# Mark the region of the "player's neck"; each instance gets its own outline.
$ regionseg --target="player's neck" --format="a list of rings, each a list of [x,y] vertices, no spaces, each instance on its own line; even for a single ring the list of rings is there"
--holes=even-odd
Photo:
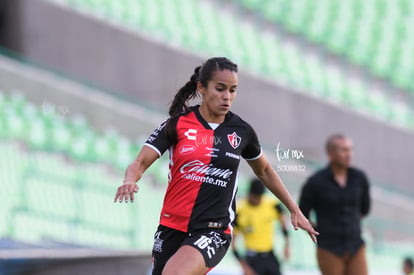
[[[208,123],[216,123],[220,124],[224,122],[225,118],[225,115],[217,115],[215,114],[205,106],[201,105],[199,108],[200,115],[201,115],[204,120]]]

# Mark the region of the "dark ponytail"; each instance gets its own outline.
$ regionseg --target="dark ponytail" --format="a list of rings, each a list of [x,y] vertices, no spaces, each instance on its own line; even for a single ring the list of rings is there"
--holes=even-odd
[[[238,68],[236,64],[224,57],[216,57],[208,59],[202,66],[196,67],[193,74],[190,79],[182,88],[178,90],[170,106],[169,111],[170,118],[168,120],[165,128],[170,139],[172,144],[177,144],[176,124],[179,116],[190,111],[190,108],[187,104],[188,101],[195,98],[197,95],[197,83],[199,80],[203,87],[207,87],[208,80],[211,80],[213,73],[219,70],[229,70],[233,72],[237,72]]]
[[[184,112],[184,113],[189,111],[189,107],[187,105],[187,101],[191,99],[194,99],[197,95],[197,82],[199,79],[199,73],[201,66],[199,66],[195,68],[194,73],[191,77],[189,81],[177,92],[171,104],[169,109],[169,113],[170,117],[174,117],[179,115]]]
[[[167,133],[173,145],[177,143],[176,125],[176,121],[179,115],[190,111],[189,107],[187,104],[187,100],[194,99],[197,95],[197,82],[199,79],[199,73],[201,66],[195,67],[195,69],[193,74],[190,79],[183,87],[179,89],[174,98],[170,106],[169,111],[170,119],[167,121],[166,128]]]

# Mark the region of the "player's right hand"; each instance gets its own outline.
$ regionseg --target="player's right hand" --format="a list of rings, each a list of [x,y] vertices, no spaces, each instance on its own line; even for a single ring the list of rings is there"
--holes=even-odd
[[[120,202],[125,201],[125,203],[128,203],[129,199],[132,203],[134,200],[134,193],[137,193],[139,189],[138,185],[135,183],[125,183],[118,187],[117,192],[114,199],[114,202]]]

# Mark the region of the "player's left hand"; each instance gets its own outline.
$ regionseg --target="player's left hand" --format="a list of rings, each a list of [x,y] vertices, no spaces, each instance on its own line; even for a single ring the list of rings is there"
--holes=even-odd
[[[134,200],[134,193],[137,193],[139,188],[138,189],[138,185],[135,183],[125,183],[118,187],[117,192],[115,196],[114,201],[115,202],[119,201],[120,203],[123,201],[125,201],[125,203],[128,203],[129,199],[132,203]]]
[[[300,210],[299,207],[296,211],[292,211],[291,214],[291,221],[293,226],[296,231],[300,228],[308,232],[309,235],[314,243],[317,243],[317,238],[316,236],[320,234],[315,230],[310,222],[303,214]]]

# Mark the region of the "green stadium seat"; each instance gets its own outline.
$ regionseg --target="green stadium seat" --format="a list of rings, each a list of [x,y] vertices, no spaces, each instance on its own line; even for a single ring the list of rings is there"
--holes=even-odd
[[[85,131],[89,131],[90,127],[91,127],[86,120],[87,119],[83,116],[78,114],[75,114],[68,122],[74,133],[77,134],[81,133]],[[53,119],[58,123],[64,122],[62,120],[63,116],[58,116]]]
[[[132,161],[135,158],[136,154],[133,150],[133,148],[131,142],[125,137],[121,136],[115,145],[115,151],[117,166],[121,169],[125,169]]]
[[[407,43],[400,43],[408,37],[414,37],[408,33],[408,27],[411,23],[414,12],[412,1],[401,0],[393,1],[361,1],[357,0],[343,1],[312,1],[266,0],[262,1],[234,0],[246,8],[283,27],[287,30],[298,34],[357,64],[365,67],[375,75],[389,80],[397,87],[410,91],[414,91],[412,82],[409,76],[413,74],[414,63],[409,61],[413,59],[410,53],[414,52],[414,39],[410,39]]]
[[[0,209],[0,219],[9,221],[0,225],[0,234],[17,240],[42,243],[53,241],[118,249],[137,249],[150,251],[152,246],[152,236],[158,223],[160,210],[168,178],[168,158],[165,154],[145,173],[140,183],[140,190],[133,204],[114,204],[113,199],[116,188],[122,179],[122,172],[118,168],[135,157],[147,136],[139,136],[136,141],[132,141],[119,134],[115,129],[109,128],[102,133],[96,132],[82,116],[75,119],[54,114],[46,114],[28,101],[23,104],[8,105],[4,111],[7,122],[10,116],[30,121],[29,138],[18,135],[0,138],[0,182],[7,182],[0,194],[2,205]],[[406,104],[387,101],[386,94],[366,93],[367,87],[356,81],[351,81],[341,89],[342,95],[337,92],[344,81],[336,67],[329,68],[329,72],[325,77],[323,65],[313,57],[307,56],[301,60],[296,48],[291,47],[288,59],[295,59],[296,65],[283,66],[284,59],[275,62],[274,68],[290,70],[299,74],[301,65],[305,71],[300,76],[306,84],[313,85],[318,96],[330,97],[335,100],[340,97],[341,101],[351,105],[364,106],[362,110],[382,116],[388,116],[395,124],[405,127],[414,121],[412,114]],[[310,238],[303,232],[297,232],[291,238],[293,253],[288,267],[305,270],[316,269],[316,263],[312,257],[306,257],[314,252],[314,246],[310,245],[302,246]],[[380,265],[385,267],[396,263],[396,255],[413,249],[405,245],[379,245],[375,243],[375,251],[368,251],[370,261],[381,259]],[[67,133],[75,141],[83,138],[81,134],[86,133],[88,144],[93,144],[80,155],[72,155],[76,146],[64,136],[63,141],[51,134],[56,128]],[[240,194],[246,194],[248,186],[248,179],[240,173],[239,178]],[[98,155],[93,146],[102,141],[107,143]],[[56,140],[45,146],[43,140],[44,136]],[[312,73],[319,75],[318,81],[308,75]],[[277,50],[279,45],[278,41],[270,39]],[[32,146],[20,146],[22,142]],[[276,246],[276,250],[280,252],[280,246]],[[266,52],[264,46],[260,51]],[[271,49],[268,54],[273,57]],[[374,247],[372,243],[367,247]]]
[[[392,80],[395,85],[403,89],[409,89],[413,83],[412,78],[414,71],[414,66],[412,60],[414,60],[414,43],[412,46],[403,48],[400,53],[399,58],[393,69],[393,78]]]
[[[392,121],[400,126],[405,127],[412,125],[414,117],[413,118],[412,112],[408,109],[406,105],[401,103],[394,103],[392,110],[391,117]]]
[[[97,228],[85,225],[77,227],[75,231],[74,229],[74,234],[75,238],[74,242],[85,245],[89,245],[95,247],[111,247],[119,249],[121,248],[128,249],[128,248],[141,249],[141,247],[136,245],[133,241],[131,241],[130,235],[123,233],[113,234],[115,233],[106,232]]]
[[[10,137],[15,138],[22,139],[26,138],[26,122],[22,116],[13,109],[9,108],[4,109],[6,116],[5,127],[7,130],[7,136]]]
[[[77,0],[64,0],[71,6],[103,17],[109,20],[135,28],[169,44],[207,55],[225,55],[237,61],[252,72],[271,79],[276,79],[298,90],[306,91],[320,97],[369,114],[372,106],[363,105],[359,94],[354,100],[349,97],[355,94],[347,89],[349,79],[345,72],[339,72],[331,69],[325,61],[310,57],[296,44],[292,45],[278,39],[276,35],[270,31],[263,31],[250,21],[229,15],[228,11],[218,11],[217,6],[210,2],[184,0],[160,1],[132,1],[88,0],[84,2]],[[398,0],[391,4],[387,1],[357,0],[343,1],[315,0],[311,1],[305,0],[290,1],[286,0],[235,0],[246,8],[283,28],[315,43],[359,65],[365,67],[377,76],[388,79],[394,85],[402,89],[414,91],[414,85],[410,79],[414,69],[412,58],[414,39],[406,37],[404,44],[397,43],[403,33],[408,33],[405,26],[412,11],[411,5],[402,0]],[[361,84],[359,92],[369,94],[370,90]],[[387,116],[374,112],[381,119]],[[349,102],[359,102],[350,106]],[[389,95],[388,100],[395,100]]]
[[[113,202],[113,197],[109,197],[105,192],[99,192],[96,190],[91,188],[87,188],[78,196],[79,204],[82,209],[81,221],[90,224],[94,224],[98,226],[106,227],[113,230],[117,229],[122,231],[124,229],[133,227],[134,221],[130,216],[134,210],[131,205],[117,204]],[[116,187],[114,189],[113,195],[115,194]]]
[[[13,213],[12,219],[11,226],[9,230],[10,236],[16,239],[23,241],[37,243],[35,242],[39,242],[45,229],[46,224],[36,218],[32,218],[32,215],[28,214],[21,214]]]
[[[330,17],[329,10],[325,9],[326,5],[326,0],[325,3],[321,3],[313,6],[315,7],[309,10],[315,11],[308,16],[310,17],[304,26],[306,30],[306,35],[311,41],[315,42],[319,42],[326,38],[328,33],[328,27],[331,22],[329,21]],[[301,31],[297,27],[296,32]],[[280,22],[284,25],[284,21]],[[304,14],[304,18],[306,18]],[[284,18],[283,20],[287,20]]]
[[[263,67],[264,72],[269,75],[274,72],[279,72],[284,67],[284,63],[285,59],[281,54],[280,43],[277,38],[269,33],[263,37],[263,41],[260,44],[262,54],[262,58],[261,63]]]
[[[63,184],[59,182],[54,182],[47,178],[43,179],[44,178],[28,178],[25,184],[26,195],[24,195],[27,203],[28,209],[45,215],[60,216],[68,220],[73,220],[79,215],[81,215],[81,209],[75,206],[80,206],[77,200],[78,195],[73,186]],[[44,193],[46,189],[48,193]]]
[[[70,128],[68,127],[63,123],[56,123],[51,130],[52,144],[54,150],[64,152],[69,148],[70,148],[72,140],[73,140],[73,134]]]
[[[111,174],[102,164],[73,164],[55,153],[51,152],[34,152],[20,151],[19,146],[9,141],[4,144],[0,141],[0,180],[4,176],[9,184],[5,190],[0,195],[3,203],[0,212],[0,217],[7,219],[12,223],[0,225],[0,233],[22,240],[38,242],[43,238],[87,244],[93,244],[93,242],[84,242],[83,228],[87,231],[92,231],[99,235],[109,236],[107,240],[101,240],[100,244],[109,247],[121,247],[128,248],[138,242],[137,231],[135,223],[136,217],[136,208],[113,203],[113,196],[120,179],[120,175]],[[147,240],[140,244],[149,246],[151,242]],[[15,175],[20,175],[23,179],[14,179]],[[123,241],[118,244],[115,240],[119,238]],[[144,206],[143,213],[148,210]],[[26,192],[20,192],[21,187]],[[156,226],[151,226],[152,231]],[[130,244],[125,244],[127,239]],[[71,229],[69,234],[67,228]]]
[[[397,56],[397,53],[393,52],[395,51],[392,44],[389,40],[385,40],[376,47],[374,54],[375,56],[372,61],[372,70],[374,74],[380,77],[385,77],[388,75],[392,75],[392,71],[393,69],[395,56]]]
[[[94,137],[95,139],[94,133],[90,132],[85,132],[80,135],[76,135],[73,139],[72,146],[68,148],[69,150],[68,154],[72,157],[78,160],[82,160],[87,161],[93,159],[92,148],[92,147],[94,143]]]
[[[114,149],[112,146],[110,139],[103,137],[97,137],[94,142],[93,145],[93,151],[97,160],[110,160],[113,155],[114,151]]]
[[[44,120],[37,118],[32,120],[29,126],[28,144],[34,148],[39,149],[45,149],[49,146],[50,142],[49,137],[49,132]]]
[[[242,3],[248,8],[256,11],[260,10],[260,5],[264,2],[260,0],[241,0]]]
[[[286,2],[285,9],[284,18],[284,22],[283,22],[286,28],[290,30],[290,31],[297,32],[302,29],[305,25],[309,23],[307,20],[308,10],[313,7],[308,7],[313,4],[312,3],[311,1],[303,0],[299,0],[295,1],[290,1]]]
[[[273,21],[278,22],[283,15],[284,15],[286,11],[285,6],[288,3],[280,0],[274,1],[259,1],[261,4],[257,6],[256,10],[261,10],[263,13],[264,18],[265,18],[270,21]]]
[[[27,102],[26,99],[22,93],[18,90],[17,90],[12,91],[12,92],[8,102],[12,108],[13,108],[17,111],[22,111],[23,108]]]

